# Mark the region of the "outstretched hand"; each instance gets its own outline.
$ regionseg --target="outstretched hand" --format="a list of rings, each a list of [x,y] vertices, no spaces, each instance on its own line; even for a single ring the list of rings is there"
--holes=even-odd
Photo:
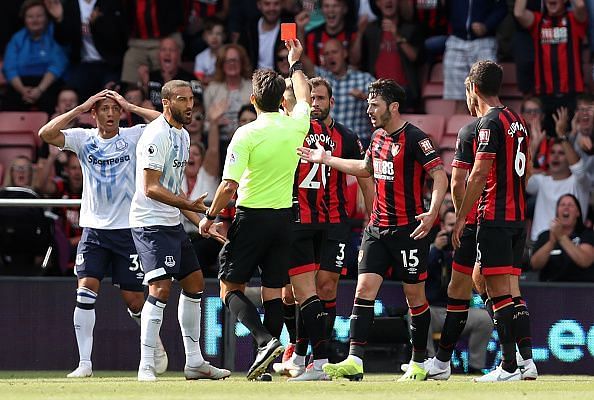
[[[307,147],[300,147],[297,149],[297,153],[300,158],[306,161],[314,163],[323,164],[327,162],[330,156],[330,152],[325,150],[325,148],[316,141],[316,149],[312,149]]]
[[[415,216],[415,220],[420,221],[420,223],[416,228],[409,236],[415,240],[423,239],[430,231],[436,218],[436,214],[428,213],[430,212],[426,212]]]
[[[204,200],[208,194],[206,192],[200,196],[195,200],[191,202],[190,203],[188,207],[189,210],[194,211],[200,213],[204,213],[209,208],[204,204]]]

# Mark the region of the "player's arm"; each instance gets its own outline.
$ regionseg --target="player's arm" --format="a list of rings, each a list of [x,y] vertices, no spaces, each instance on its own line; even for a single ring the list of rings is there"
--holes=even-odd
[[[160,112],[155,110],[137,106],[133,104],[128,102],[125,98],[115,91],[109,90],[107,93],[107,97],[112,99],[118,103],[122,109],[128,113],[133,113],[138,115],[145,120],[150,122],[159,117],[161,114]]]
[[[533,12],[527,8],[527,0],[516,0],[514,6],[514,16],[518,22],[523,28],[528,29],[533,23],[535,17]]]
[[[65,137],[62,130],[66,128],[71,121],[81,114],[89,111],[94,106],[97,101],[107,98],[107,94],[108,90],[104,90],[88,98],[83,104],[79,105],[73,109],[52,119],[39,130],[38,134],[43,141],[47,143],[61,148],[65,146]]]
[[[583,23],[587,22],[588,15],[588,11],[584,0],[572,0],[571,2],[573,6],[572,10],[577,21]]]
[[[219,222],[211,225],[208,234],[208,236],[213,238],[223,244],[226,242],[225,234],[221,233],[223,223]],[[196,226],[199,227],[201,220],[206,218],[200,218],[197,213],[190,211],[181,209],[183,210],[180,210],[185,217]]]
[[[307,81],[307,78],[303,70],[297,70],[292,73],[291,78],[293,85],[293,90],[297,101],[304,101],[311,105],[311,90]],[[298,39],[286,41],[286,46],[289,51],[288,58],[289,64],[291,67],[298,62],[303,52],[303,47]]]
[[[462,201],[464,197],[466,186],[466,178],[468,174],[467,169],[455,167],[452,167],[451,184],[451,195],[454,208],[456,212],[461,208]]]
[[[533,270],[540,270],[545,267],[545,266],[549,260],[551,251],[555,248],[557,241],[556,237],[549,230],[549,236],[548,240],[533,253],[530,259],[530,264]],[[540,245],[537,241],[536,246]],[[539,241],[541,240],[539,235]]]
[[[559,236],[558,241],[560,246],[565,252],[575,263],[579,267],[583,269],[590,268],[594,262],[594,248],[591,244],[587,243],[582,243],[577,245],[570,239],[568,235],[563,234]]]
[[[420,239],[426,236],[433,226],[433,224],[439,213],[439,209],[443,201],[448,185],[448,180],[442,164],[440,163],[429,170],[428,172],[433,180],[433,188],[431,198],[431,203],[428,211],[416,216],[415,219],[420,222],[416,229],[409,236],[415,239]]]
[[[372,176],[373,172],[371,157],[366,155],[364,160],[352,159],[345,159],[332,156],[330,152],[325,150],[325,148],[318,143],[316,143],[316,149],[312,149],[305,147],[298,147],[297,152],[301,159],[309,162],[328,165],[330,167],[350,175],[367,178]]]
[[[364,177],[357,177],[357,181],[362,192],[365,204],[366,210],[368,215],[371,215],[375,193],[374,188],[374,183],[371,177],[366,178]]]
[[[473,206],[479,198],[485,186],[488,175],[494,160],[493,158],[482,158],[480,159],[476,159],[471,172],[468,178],[465,194],[459,209],[456,213],[456,225],[452,237],[452,241],[455,247],[459,247],[460,242],[459,235],[463,227],[466,217],[471,210]]]
[[[237,181],[230,179],[223,179],[218,187],[210,207],[205,214],[205,218],[203,218],[199,225],[200,234],[206,237],[212,235],[211,230],[215,218],[220,212],[231,200],[236,192],[239,185]]]
[[[177,195],[163,187],[160,181],[162,174],[160,170],[145,168],[143,173],[144,175],[144,192],[146,196],[154,200],[180,209],[203,213],[206,211],[207,207],[205,206],[203,201],[207,194],[206,193],[202,195],[195,200],[189,200],[183,196]]]

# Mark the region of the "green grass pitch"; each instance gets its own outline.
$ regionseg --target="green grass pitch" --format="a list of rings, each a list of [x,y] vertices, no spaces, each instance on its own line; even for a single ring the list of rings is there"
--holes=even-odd
[[[415,400],[436,399],[475,400],[492,399],[503,400],[594,399],[594,376],[566,376],[550,375],[541,377],[536,381],[484,384],[474,384],[468,376],[458,375],[445,382],[428,381],[424,382],[396,383],[397,375],[387,374],[366,374],[363,382],[351,382],[344,380],[329,382],[310,382],[288,383],[285,378],[274,377],[273,382],[247,382],[243,373],[237,373],[225,381],[185,381],[181,373],[169,372],[161,377],[157,383],[137,383],[135,371],[97,371],[92,379],[74,380],[64,378],[67,371],[0,371],[0,400],[55,399],[65,400],[120,399],[164,400],[175,399],[185,400],[226,399],[242,400],[259,399],[272,399],[276,400],[293,399],[329,400],[368,399],[386,400],[391,399]]]

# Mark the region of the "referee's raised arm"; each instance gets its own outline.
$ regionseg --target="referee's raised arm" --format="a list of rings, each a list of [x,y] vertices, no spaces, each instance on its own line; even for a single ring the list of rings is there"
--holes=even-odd
[[[286,41],[286,46],[289,51],[288,58],[290,66],[290,75],[293,85],[296,101],[304,101],[311,105],[311,97],[310,88],[303,70],[303,64],[299,61],[303,50],[302,45],[298,39]]]

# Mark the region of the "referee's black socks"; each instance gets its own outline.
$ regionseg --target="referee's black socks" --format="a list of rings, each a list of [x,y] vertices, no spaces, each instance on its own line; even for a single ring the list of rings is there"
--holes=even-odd
[[[263,324],[272,336],[278,339],[281,334],[284,322],[283,309],[283,301],[279,298],[270,300],[264,301],[263,300],[264,316]]]
[[[239,290],[227,292],[225,299],[225,304],[235,318],[246,326],[253,336],[259,347],[266,345],[272,338],[272,336],[264,326],[256,308],[250,300]]]

